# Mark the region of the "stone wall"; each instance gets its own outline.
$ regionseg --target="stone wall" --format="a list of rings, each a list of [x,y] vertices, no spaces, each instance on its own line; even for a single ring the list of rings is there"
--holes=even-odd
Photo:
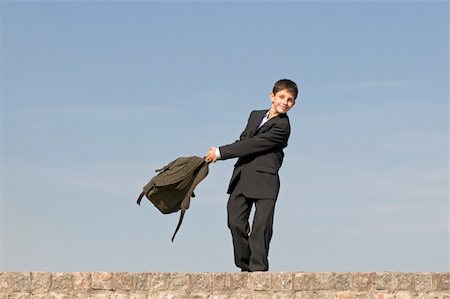
[[[212,299],[265,298],[299,298],[316,299],[320,298],[353,299],[360,298],[369,299],[424,298],[450,299],[450,272],[436,273],[416,273],[370,272],[363,273],[349,272],[325,272],[321,273],[305,272],[292,273],[288,272],[224,273],[183,273],[145,272],[141,273],[109,272],[0,272],[0,299],[13,298],[76,298],[134,299],[153,298],[208,298]]]

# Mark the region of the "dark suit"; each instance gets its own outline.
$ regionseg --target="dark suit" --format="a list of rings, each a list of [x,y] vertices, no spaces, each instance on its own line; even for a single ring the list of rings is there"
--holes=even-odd
[[[219,147],[221,160],[239,157],[235,166],[228,189],[230,196],[228,204],[228,225],[232,234],[236,265],[244,271],[268,271],[268,253],[270,240],[272,236],[273,217],[275,205],[280,186],[278,172],[282,164],[284,155],[283,150],[287,145],[290,132],[290,126],[288,117],[285,113],[271,118],[262,127],[258,127],[268,110],[251,111],[247,125],[241,135],[239,140],[231,144]],[[251,232],[248,220],[253,203],[256,209]]]

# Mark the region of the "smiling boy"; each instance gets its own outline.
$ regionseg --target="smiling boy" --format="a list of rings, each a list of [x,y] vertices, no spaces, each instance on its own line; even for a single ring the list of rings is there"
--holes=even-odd
[[[280,185],[278,172],[282,164],[284,155],[283,150],[287,145],[290,133],[290,126],[289,119],[286,113],[294,106],[298,93],[298,88],[295,82],[288,79],[283,79],[276,82],[270,95],[271,105],[269,110],[256,110],[251,112],[246,126],[239,139],[233,143],[218,147],[211,147],[205,156],[205,160],[213,163],[219,160],[238,158],[229,185],[227,193],[230,194],[227,207],[228,225],[232,235],[235,264],[243,271],[268,271],[269,267],[268,258],[269,246],[272,235],[273,220],[275,204],[278,196]],[[250,213],[254,204],[256,208],[251,228],[249,222]]]

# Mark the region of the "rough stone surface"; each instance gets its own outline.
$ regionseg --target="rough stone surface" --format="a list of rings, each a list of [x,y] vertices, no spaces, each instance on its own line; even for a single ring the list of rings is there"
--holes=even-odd
[[[310,291],[316,289],[315,277],[315,273],[296,273],[294,276],[294,290],[303,291]]]
[[[190,288],[189,273],[171,273],[170,282],[170,290],[175,290],[173,291],[182,290],[187,290]]]
[[[391,290],[392,288],[392,273],[376,272],[374,276],[374,286],[376,290]],[[384,298],[379,298],[382,299]]]
[[[169,285],[170,277],[170,273],[155,273],[152,275],[152,287],[151,289],[155,291],[163,291],[168,289]]]
[[[394,274],[393,275],[393,284],[392,288],[398,291],[413,291],[414,289],[414,274],[412,273],[396,273]]]
[[[140,299],[167,298],[178,299],[182,298],[197,299],[285,299],[290,298],[295,299],[450,299],[449,272],[431,273],[373,272],[294,272],[221,273],[145,272],[136,273],[116,272],[0,272],[0,299],[23,298],[38,299],[36,298],[65,299],[87,298],[92,299]]]
[[[336,273],[335,276],[335,285],[334,289],[342,291],[349,290],[353,289],[352,288],[352,274],[350,273]]]
[[[271,284],[272,286],[271,279],[271,274],[267,272],[259,272],[252,275],[251,276],[251,280],[253,287],[254,291],[267,291],[271,289]]]
[[[212,275],[208,273],[200,273],[198,274],[191,274],[191,278],[192,290],[195,291],[201,291],[208,292],[212,291],[212,285],[213,287],[212,279]]]
[[[17,292],[26,292],[31,290],[31,273],[27,272],[14,272],[16,273],[12,273],[12,279],[10,280],[12,287],[13,290]]]
[[[232,290],[239,291],[244,290],[248,290],[249,288],[249,277],[250,275],[251,274],[243,272],[245,273],[238,273],[234,275],[231,276],[232,288]]]
[[[316,288],[318,290],[332,290],[335,288],[336,280],[336,274],[331,272],[326,272],[322,273],[317,273],[315,274]]]
[[[293,289],[293,274],[291,273],[274,273],[270,276],[272,276],[272,288],[274,292],[292,291]]]
[[[373,284],[374,280],[374,273],[359,273],[359,275],[352,275],[353,280],[352,281],[352,290],[361,292],[370,290]]]
[[[213,289],[220,292],[223,291],[230,291],[231,289],[231,276],[226,273],[213,273]],[[221,295],[214,295],[217,296],[223,296]]]
[[[444,290],[450,290],[450,273],[448,272],[446,273],[436,273],[432,275],[433,287],[434,290],[439,290],[437,291]]]
[[[113,273],[107,272],[94,272],[92,273],[91,274],[91,288],[94,290],[108,290],[112,289],[112,281]]]
[[[52,281],[51,290],[57,292],[68,292],[74,289],[73,278],[73,274],[71,273],[66,273],[62,272],[64,273],[54,273],[52,276]]]

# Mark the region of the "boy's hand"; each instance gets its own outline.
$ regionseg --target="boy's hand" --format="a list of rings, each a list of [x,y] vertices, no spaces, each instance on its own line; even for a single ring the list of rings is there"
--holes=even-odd
[[[206,162],[211,163],[215,163],[217,160],[216,151],[216,147],[211,147],[208,151],[204,158]]]

